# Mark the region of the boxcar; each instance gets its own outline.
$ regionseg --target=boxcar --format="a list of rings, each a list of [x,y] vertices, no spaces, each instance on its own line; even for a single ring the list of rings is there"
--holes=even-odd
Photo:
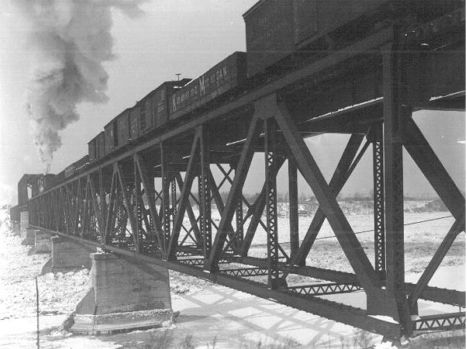
[[[327,49],[317,44],[319,39],[324,39],[332,33],[332,40],[346,40],[349,35],[364,35],[372,30],[377,22],[408,16],[420,22],[425,22],[435,17],[465,6],[464,0],[407,0],[403,1],[391,0],[261,0],[244,14],[246,33],[248,64],[248,76],[250,77],[265,70],[288,56],[293,52],[300,49],[314,50]]]
[[[104,127],[105,141],[105,155],[109,154],[110,153],[115,149],[116,149],[118,144],[118,140],[117,123],[115,118],[114,118]]]
[[[154,128],[153,113],[153,95],[156,90],[154,90],[138,102],[140,112],[139,117],[139,122],[140,134],[142,135],[148,132]]]
[[[105,155],[105,134],[102,130],[102,132],[100,132],[96,138],[96,158],[98,159],[102,159]]]
[[[129,121],[130,109],[127,109],[121,113],[115,118],[117,126],[117,141],[116,143],[118,148],[124,146],[129,143],[130,137],[130,125]]]
[[[133,141],[137,139],[139,137],[140,133],[140,106],[137,104],[129,110],[129,119],[130,137],[129,139]]]
[[[295,46],[293,38],[294,34],[294,27],[293,23],[294,13],[294,7],[293,0],[262,0],[257,3],[243,15],[245,22],[248,63],[247,70],[250,77],[262,71],[290,54],[295,50]]]
[[[75,169],[75,173],[78,173],[85,169],[88,166],[89,162],[89,157],[90,156],[86,155],[74,163]]]
[[[242,84],[246,78],[246,56],[244,52],[236,52],[231,55],[216,65],[207,72],[198,78],[193,80],[189,83],[175,92],[172,96],[170,106],[170,119],[176,119],[183,115],[192,111],[198,107],[207,103]]]
[[[89,155],[85,155],[85,156],[78,160],[64,169],[64,177],[67,178],[79,173],[86,168],[89,163]]]
[[[169,106],[173,94],[192,80],[188,78],[177,81],[169,81],[165,82],[152,91],[137,103],[140,111],[139,124],[140,135],[145,134],[156,128],[159,128],[163,126],[168,122],[170,109]]]
[[[95,137],[90,141],[88,143],[88,149],[89,161],[92,161],[90,162],[97,160],[97,145],[96,147],[97,141],[97,137]]]
[[[64,173],[65,178],[68,178],[74,175],[75,171],[75,165],[74,163],[70,165],[65,168]]]

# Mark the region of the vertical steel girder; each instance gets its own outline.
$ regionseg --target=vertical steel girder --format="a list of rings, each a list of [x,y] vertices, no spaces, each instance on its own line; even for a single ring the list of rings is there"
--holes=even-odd
[[[94,212],[95,215],[97,219],[98,229],[95,231],[98,232],[104,229],[104,223],[102,211],[97,201],[97,194],[95,188],[95,184],[92,175],[88,175],[87,178],[88,183],[91,197],[92,205]],[[101,205],[102,207],[102,202]]]
[[[267,240],[268,280],[268,287],[272,289],[276,289],[284,285],[284,280],[279,277],[278,261],[279,257],[278,244],[277,211],[277,194],[276,177],[277,173],[275,170],[275,158],[278,156],[276,152],[276,127],[274,119],[270,118],[264,119],[265,162],[266,194]]]
[[[116,207],[115,203],[116,199],[116,189],[117,184],[115,167],[113,170],[110,189],[109,202],[107,209],[107,215],[104,236],[104,244],[110,244],[111,238],[111,233],[115,224],[116,214]]]
[[[200,217],[200,227],[203,245],[203,254],[205,258],[206,266],[207,268],[207,261],[211,251],[212,242],[211,219],[211,201],[210,178],[210,168],[209,145],[209,134],[206,126],[200,126],[198,131],[200,146],[199,144],[200,154],[200,174],[198,183],[199,185]]]
[[[298,207],[298,191],[297,172],[297,168],[295,163],[289,155],[288,164],[289,190],[289,215],[290,237],[290,253],[292,261],[296,256],[299,249],[299,230]]]
[[[105,218],[107,215],[107,206],[104,182],[103,170],[99,168],[98,173],[99,197],[100,201],[100,206],[102,221],[102,225],[100,229],[101,231],[102,238],[104,237],[105,229]]]
[[[410,315],[405,288],[405,262],[404,245],[403,176],[402,137],[404,125],[411,116],[412,111],[404,101],[408,91],[404,91],[406,84],[405,77],[405,56],[398,44],[392,44],[383,51],[383,88],[384,152],[385,209],[386,255],[387,288],[388,296],[396,300],[397,312],[393,317],[400,322],[403,333],[410,335],[411,331]]]
[[[175,177],[172,175],[170,179],[170,194],[171,200],[170,198],[171,203],[171,207],[170,211],[172,220],[172,225],[175,220],[175,219],[177,212],[177,185]]]
[[[382,125],[373,126],[371,133],[373,144],[373,185],[374,207],[374,240],[375,268],[381,280],[385,280],[386,276],[385,236],[384,227],[384,164],[382,136]]]
[[[135,220],[135,227],[136,231],[132,233],[134,233],[137,238],[138,244],[138,248],[141,249],[143,245],[142,241],[143,235],[143,225],[145,214],[145,210],[142,198],[142,184],[141,177],[134,159],[133,159],[132,163],[133,167],[133,180],[134,178],[133,187],[133,195],[134,199],[133,204],[133,208],[132,212],[134,216]]]
[[[164,237],[164,249],[167,254],[169,246],[171,225],[170,224],[170,196],[169,189],[170,181],[169,174],[168,155],[168,151],[164,143],[160,143],[160,148],[161,169],[162,173],[161,177],[162,185],[162,225]]]
[[[236,215],[236,227],[235,236],[236,242],[235,240],[234,250],[239,251],[243,243],[244,237],[244,231],[243,222],[244,224],[243,215],[243,198],[239,198],[237,203],[235,217]]]

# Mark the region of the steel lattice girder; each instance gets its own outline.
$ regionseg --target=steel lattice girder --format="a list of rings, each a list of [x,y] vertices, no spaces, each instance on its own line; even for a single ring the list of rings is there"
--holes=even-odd
[[[422,317],[414,322],[414,331],[419,332],[442,331],[460,329],[465,329],[465,312],[458,312],[460,313],[444,314],[430,316],[426,316]]]
[[[262,276],[266,276],[269,274],[269,270],[265,268],[241,268],[237,269],[231,269],[221,270],[220,272],[223,274],[238,277],[249,277]]]
[[[298,286],[288,287],[287,291],[298,294],[303,295],[309,295],[313,296],[322,295],[338,294],[343,293],[348,293],[361,290],[362,288],[357,284],[351,284],[329,283],[324,284],[320,284],[303,286]]]

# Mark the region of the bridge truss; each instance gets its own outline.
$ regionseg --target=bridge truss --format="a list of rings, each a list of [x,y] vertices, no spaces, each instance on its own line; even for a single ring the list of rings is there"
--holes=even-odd
[[[422,299],[465,308],[465,292],[427,286],[457,235],[465,231],[465,199],[412,118],[412,112],[422,109],[465,110],[465,57],[464,8],[432,22],[411,28],[388,26],[359,41],[321,57],[297,58],[294,66],[250,83],[246,90],[199,111],[190,117],[99,161],[82,173],[30,200],[27,204],[32,226],[141,261],[163,265],[173,270],[203,278],[328,318],[396,339],[425,331],[465,328],[465,311],[418,317],[418,302]],[[418,281],[412,284],[405,280],[403,169],[402,153],[405,148],[449,210],[455,221],[442,242]],[[336,199],[339,193],[366,152],[371,152],[373,158],[374,216],[374,254],[369,256],[363,248]],[[324,133],[350,134],[349,141],[328,184],[305,142],[305,138]],[[326,219],[354,273],[308,265],[306,260]],[[304,237],[299,240],[297,175],[299,170],[320,204]],[[289,185],[289,218],[290,238],[287,244],[278,241],[277,173],[287,166]],[[264,184],[254,202],[247,201],[243,193],[243,187],[255,153],[264,155]],[[366,300],[366,306],[358,308],[334,300],[330,295],[360,292]],[[253,239],[260,230],[268,242],[261,254],[251,248]],[[297,274],[309,283],[294,286],[291,278]],[[220,194],[229,191],[226,199]]]

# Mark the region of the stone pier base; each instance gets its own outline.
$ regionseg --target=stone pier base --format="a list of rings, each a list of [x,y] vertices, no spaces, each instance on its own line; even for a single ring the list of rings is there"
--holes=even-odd
[[[20,214],[20,237],[23,238],[23,237],[26,233],[26,229],[30,228],[29,227],[29,212],[27,211],[21,211]]]
[[[91,253],[92,265],[91,273],[92,281],[92,286],[88,293],[78,305],[74,314],[67,320],[68,328],[72,333],[89,334],[93,335],[135,330],[162,326],[172,320],[172,312],[168,269],[158,266],[133,264],[110,253]]]
[[[12,224],[12,232],[16,235],[20,235],[20,223],[18,222],[13,221]]]
[[[69,269],[80,268],[84,267],[90,270],[91,266],[91,259],[89,258],[89,254],[96,251],[96,249],[82,245],[68,239],[58,236],[53,236],[51,239],[51,268],[53,272]]]
[[[39,230],[35,230],[35,235],[34,252],[37,253],[50,253],[51,251],[51,235],[48,233],[43,232]]]
[[[35,243],[35,235],[37,230],[31,228],[21,229],[21,234],[22,244],[25,245],[29,245],[33,246]]]

